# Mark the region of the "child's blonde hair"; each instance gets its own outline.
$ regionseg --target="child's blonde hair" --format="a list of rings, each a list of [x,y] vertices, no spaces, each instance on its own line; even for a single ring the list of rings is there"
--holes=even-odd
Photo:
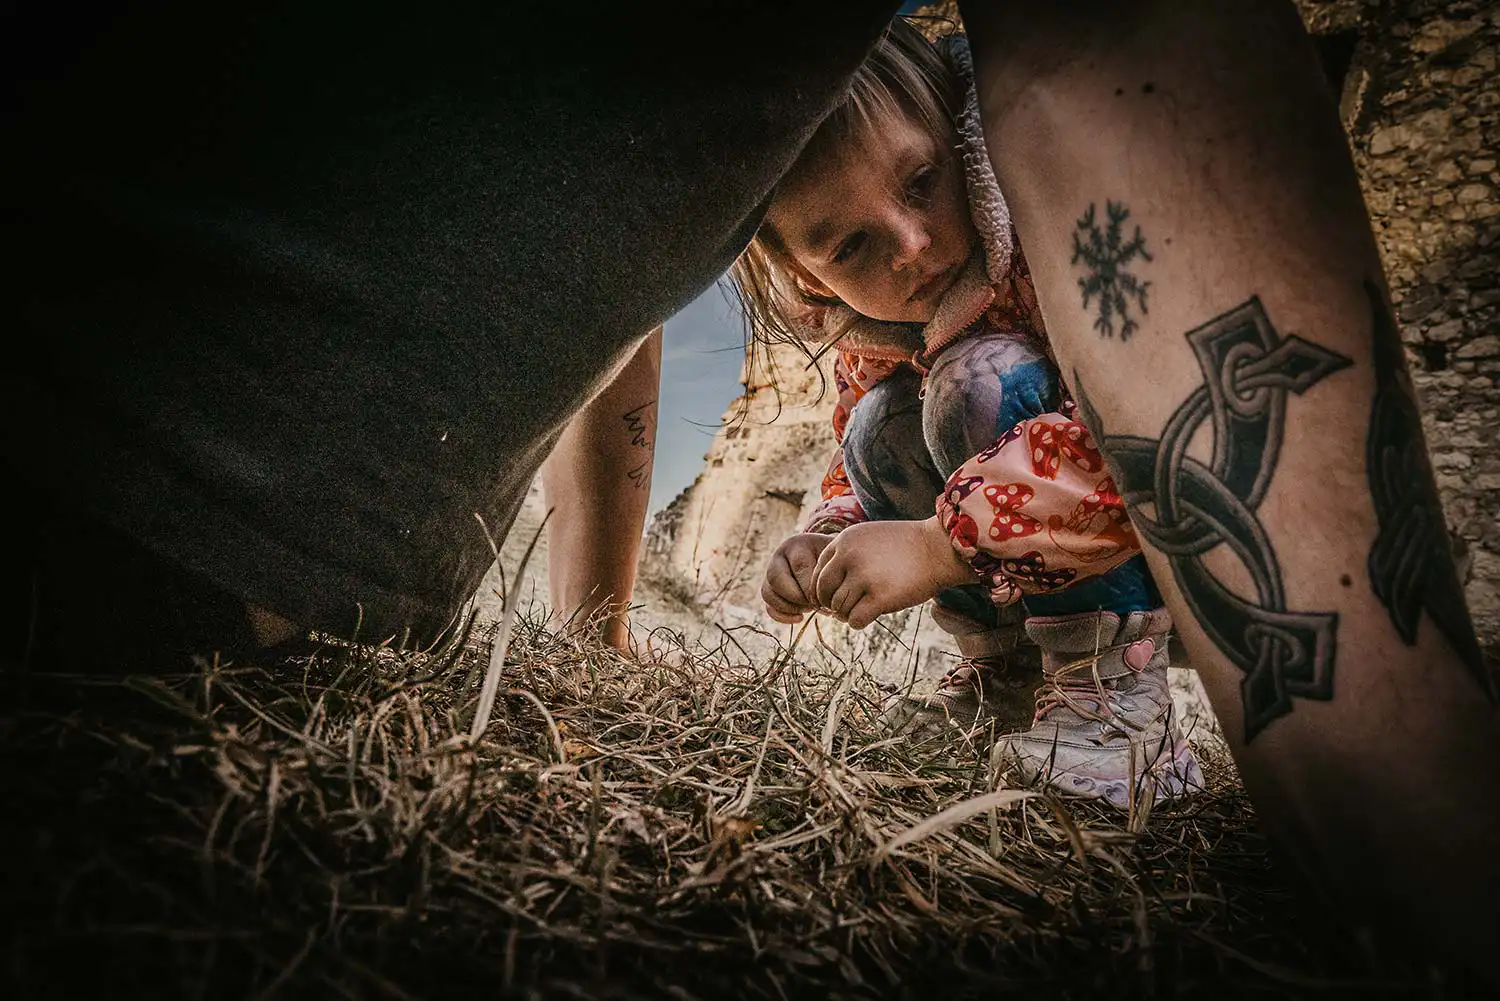
[[[821,164],[827,156],[874,139],[882,124],[898,117],[917,122],[943,145],[953,145],[954,117],[963,95],[959,76],[922,32],[908,18],[896,17],[853,77],[847,94],[821,124],[783,179],[783,185]],[[746,322],[747,351],[753,359],[757,348],[779,343],[795,345],[811,358],[804,326],[797,321],[812,306],[842,306],[838,300],[817,294],[799,278],[799,269],[769,220],[765,220],[729,273]],[[839,339],[841,330],[824,330],[825,344]]]

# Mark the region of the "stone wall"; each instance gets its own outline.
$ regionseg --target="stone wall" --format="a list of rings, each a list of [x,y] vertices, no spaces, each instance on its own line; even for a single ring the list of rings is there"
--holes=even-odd
[[[793,348],[780,347],[764,355],[760,363],[742,370],[743,395],[731,401],[697,479],[654,518],[648,531],[642,573],[649,578],[675,580],[677,588],[708,609],[756,609],[762,569],[776,546],[797,528],[819,499],[821,480],[832,450],[831,415],[835,396],[827,363],[809,370],[806,359]]]
[[[1343,90],[1342,108],[1401,325],[1409,362],[1423,406],[1426,434],[1481,640],[1489,647],[1500,645],[1500,213],[1497,115],[1500,111],[1500,4],[1438,0],[1392,0],[1360,8],[1359,39]]]

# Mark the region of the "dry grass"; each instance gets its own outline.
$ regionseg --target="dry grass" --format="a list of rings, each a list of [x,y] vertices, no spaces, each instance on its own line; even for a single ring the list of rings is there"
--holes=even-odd
[[[525,617],[518,621],[493,717],[477,745],[467,738],[485,644],[426,657],[335,644],[279,665],[208,665],[188,676],[108,682],[57,675],[7,680],[0,740],[7,779],[5,877],[14,931],[4,959],[9,997],[271,998],[276,997],[865,998],[978,997],[1017,987],[1055,997],[1263,997],[1397,994],[1385,970],[1344,942],[1310,934],[1324,923],[1298,910],[1255,831],[1250,809],[1222,755],[1208,759],[1209,792],[1145,819],[993,787],[981,752],[964,741],[926,747],[884,736],[877,723],[881,693],[863,677],[813,672],[789,653],[755,666],[729,638],[673,667],[648,667],[553,636]],[[939,823],[929,818],[984,795]]]

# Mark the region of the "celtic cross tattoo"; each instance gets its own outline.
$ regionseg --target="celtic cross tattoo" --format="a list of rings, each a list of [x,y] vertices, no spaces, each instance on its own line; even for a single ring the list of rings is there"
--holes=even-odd
[[[1166,555],[1184,598],[1213,643],[1245,674],[1241,685],[1247,743],[1274,720],[1292,711],[1292,698],[1331,700],[1338,613],[1289,610],[1275,550],[1256,513],[1275,472],[1285,426],[1288,393],[1300,395],[1329,375],[1352,364],[1350,359],[1296,336],[1279,336],[1257,297],[1187,333],[1205,380],[1171,416],[1159,440],[1127,435],[1108,435],[1074,374],[1080,412],[1104,452],[1138,534]],[[1205,555],[1226,544],[1247,570],[1255,592],[1253,600],[1232,592],[1203,565]],[[1207,464],[1187,454],[1189,444],[1206,421],[1213,430],[1212,458]]]

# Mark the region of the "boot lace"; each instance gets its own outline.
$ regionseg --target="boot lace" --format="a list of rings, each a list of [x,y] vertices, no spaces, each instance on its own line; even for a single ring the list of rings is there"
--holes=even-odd
[[[1063,666],[1038,689],[1034,722],[1038,723],[1057,712],[1070,711],[1080,719],[1094,721],[1127,737],[1130,731],[1145,732],[1154,720],[1143,724],[1135,721],[1119,711],[1111,698],[1113,690],[1107,688],[1098,673],[1098,662],[1108,653],[1124,650],[1130,643],[1122,643],[1106,647]]]
[[[944,674],[939,683],[939,690],[973,687],[982,692],[986,672],[993,669],[989,665],[978,659],[964,659],[957,663]]]

